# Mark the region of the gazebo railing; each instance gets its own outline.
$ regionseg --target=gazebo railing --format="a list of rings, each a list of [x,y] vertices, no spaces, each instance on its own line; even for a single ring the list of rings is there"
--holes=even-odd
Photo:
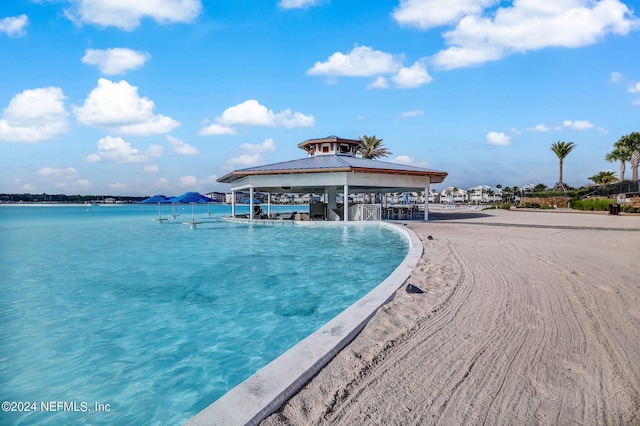
[[[350,207],[349,212],[350,220],[357,221],[381,221],[381,204],[357,204]]]

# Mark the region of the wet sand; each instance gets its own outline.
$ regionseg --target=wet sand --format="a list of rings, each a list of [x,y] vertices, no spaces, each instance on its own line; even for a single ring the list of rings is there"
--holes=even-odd
[[[435,210],[429,223],[408,224],[423,241],[425,253],[407,281],[425,291],[424,295],[406,293],[404,284],[392,302],[382,307],[358,336],[278,411],[263,421],[261,425],[453,425],[640,424],[640,217],[538,211],[458,211]]]

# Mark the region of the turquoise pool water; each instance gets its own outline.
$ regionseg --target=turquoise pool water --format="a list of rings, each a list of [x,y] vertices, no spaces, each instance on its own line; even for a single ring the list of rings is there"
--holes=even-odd
[[[228,206],[195,206],[195,216],[205,222],[193,231],[181,221],[191,219],[191,206],[179,206],[180,217],[159,225],[150,220],[158,214],[158,206],[0,206],[0,271],[2,296],[0,302],[0,389],[2,401],[37,403],[31,412],[0,412],[0,424],[181,424],[363,296],[392,272],[408,252],[408,244],[401,235],[382,227],[277,227],[226,223],[218,218],[231,210]],[[171,207],[162,206],[163,217],[171,212]]]

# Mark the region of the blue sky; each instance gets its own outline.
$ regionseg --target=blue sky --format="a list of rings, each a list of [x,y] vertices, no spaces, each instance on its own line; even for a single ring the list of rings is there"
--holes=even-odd
[[[376,134],[393,154],[386,160],[446,171],[450,175],[437,189],[452,186],[467,188],[478,184],[514,186],[540,182],[552,187],[558,179],[558,161],[549,146],[558,140],[575,142],[578,146],[565,160],[564,181],[573,186],[588,184],[588,177],[602,170],[618,171],[618,165],[603,160],[616,140],[640,127],[640,3],[628,0],[379,0],[232,0],[16,0],[0,2],[0,161],[0,192],[136,195],[168,194],[229,189],[215,179],[235,169],[305,157],[296,145],[304,140],[332,135],[350,138]]]

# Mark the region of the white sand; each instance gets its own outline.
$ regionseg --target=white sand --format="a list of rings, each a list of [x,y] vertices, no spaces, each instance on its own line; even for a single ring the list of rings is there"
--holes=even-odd
[[[403,287],[392,302],[380,309],[358,337],[329,363],[322,371],[276,413],[264,420],[261,425],[415,425],[434,424],[453,425],[640,424],[640,217],[548,212],[496,211],[461,212],[457,210],[434,213],[442,220],[409,225],[422,238],[426,252],[408,281],[427,292],[423,294],[407,294]]]

